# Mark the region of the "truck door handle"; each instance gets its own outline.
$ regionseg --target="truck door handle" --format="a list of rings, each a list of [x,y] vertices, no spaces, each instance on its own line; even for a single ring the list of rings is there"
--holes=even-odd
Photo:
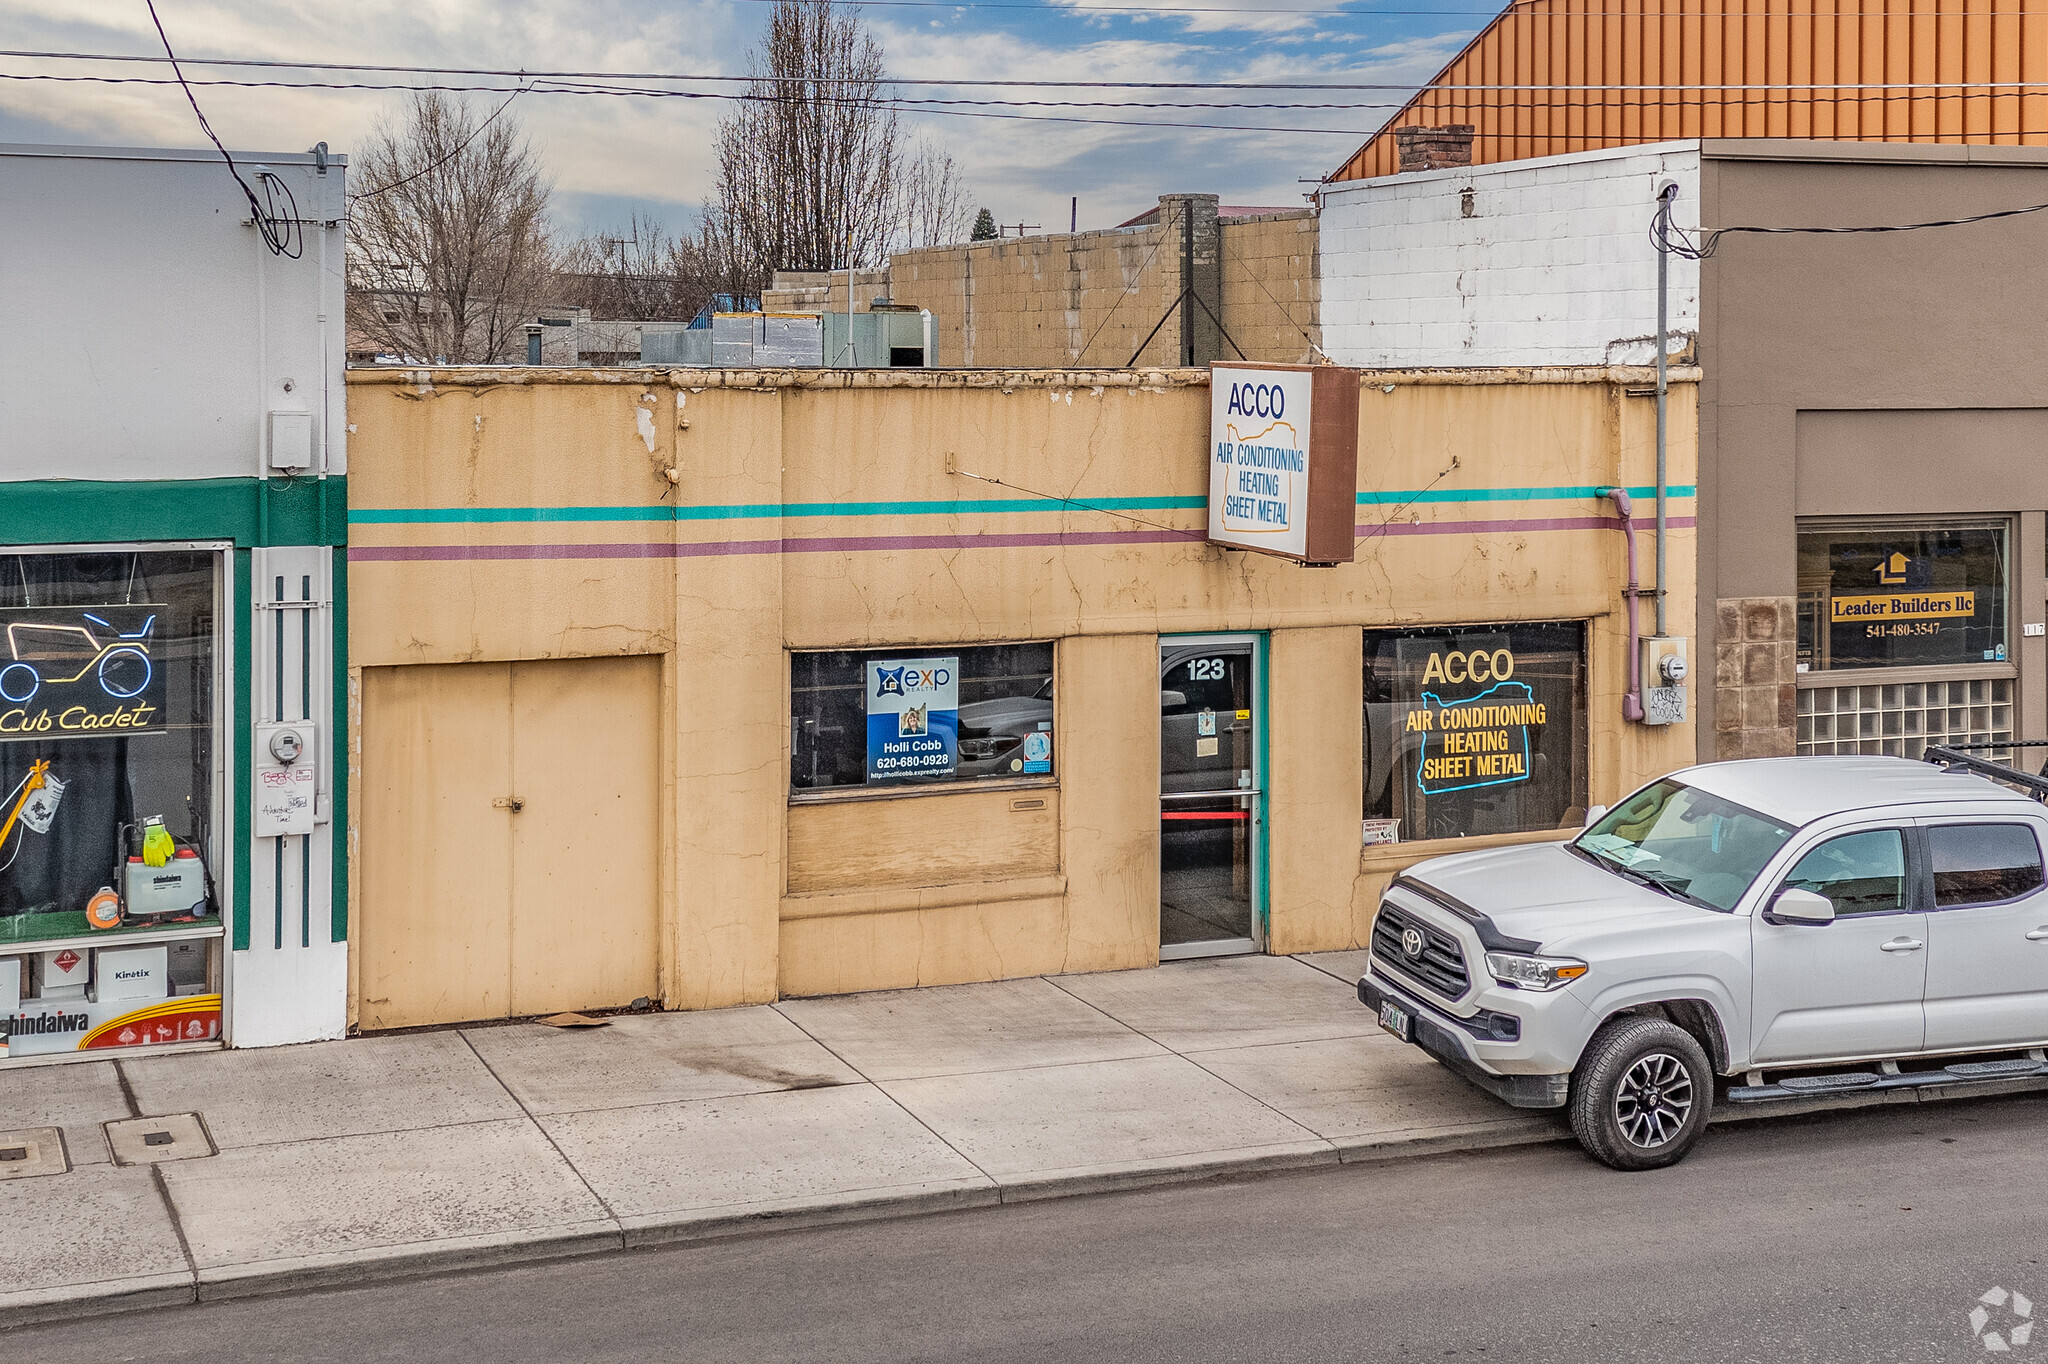
[[[1889,953],[1907,952],[1920,950],[1925,944],[1921,941],[1902,937],[1879,945],[1880,949]]]
[[[2048,940],[2048,926],[2044,926],[2025,934],[2026,939],[2030,941],[2037,941]]]

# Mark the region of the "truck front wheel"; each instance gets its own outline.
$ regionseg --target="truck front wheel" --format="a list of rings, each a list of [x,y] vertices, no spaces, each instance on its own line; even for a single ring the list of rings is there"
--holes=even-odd
[[[1679,1027],[1658,1017],[1622,1017],[1605,1024],[1593,1037],[1571,1078],[1569,1105],[1573,1131],[1583,1147],[1598,1160],[1617,1170],[1638,1171],[1666,1167],[1683,1158],[1704,1132],[1714,1097],[1714,1077],[1709,1061],[1696,1040]]]

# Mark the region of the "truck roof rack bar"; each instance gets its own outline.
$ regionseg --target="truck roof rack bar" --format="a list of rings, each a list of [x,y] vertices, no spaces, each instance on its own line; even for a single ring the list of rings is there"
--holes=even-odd
[[[2044,774],[2029,773],[2011,764],[1973,755],[1974,751],[1992,750],[2005,751],[2020,748],[2048,748],[2048,741],[2009,741],[1945,745],[1927,745],[1923,754],[1924,760],[1948,770],[1961,770],[2021,788],[2036,799],[2048,804],[2048,768],[2044,768]]]

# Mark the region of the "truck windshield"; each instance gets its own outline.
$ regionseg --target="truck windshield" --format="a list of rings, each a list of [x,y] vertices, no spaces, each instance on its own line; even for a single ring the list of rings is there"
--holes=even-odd
[[[1573,851],[1622,876],[1648,884],[1674,896],[1720,912],[1729,912],[1763,866],[1791,837],[1794,828],[1703,791],[1666,778],[1633,794],[1570,844]]]

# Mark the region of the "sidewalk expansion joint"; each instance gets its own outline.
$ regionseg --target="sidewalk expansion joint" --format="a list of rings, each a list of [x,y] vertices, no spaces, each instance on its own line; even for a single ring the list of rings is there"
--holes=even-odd
[[[510,1088],[469,1038],[466,1032],[458,1030],[457,1034],[486,1071],[519,1108],[526,1120],[541,1136],[564,1164],[576,1177],[623,1239],[623,1227],[616,1211],[591,1183],[587,1176],[562,1149],[552,1133],[530,1110],[523,1099]]]

